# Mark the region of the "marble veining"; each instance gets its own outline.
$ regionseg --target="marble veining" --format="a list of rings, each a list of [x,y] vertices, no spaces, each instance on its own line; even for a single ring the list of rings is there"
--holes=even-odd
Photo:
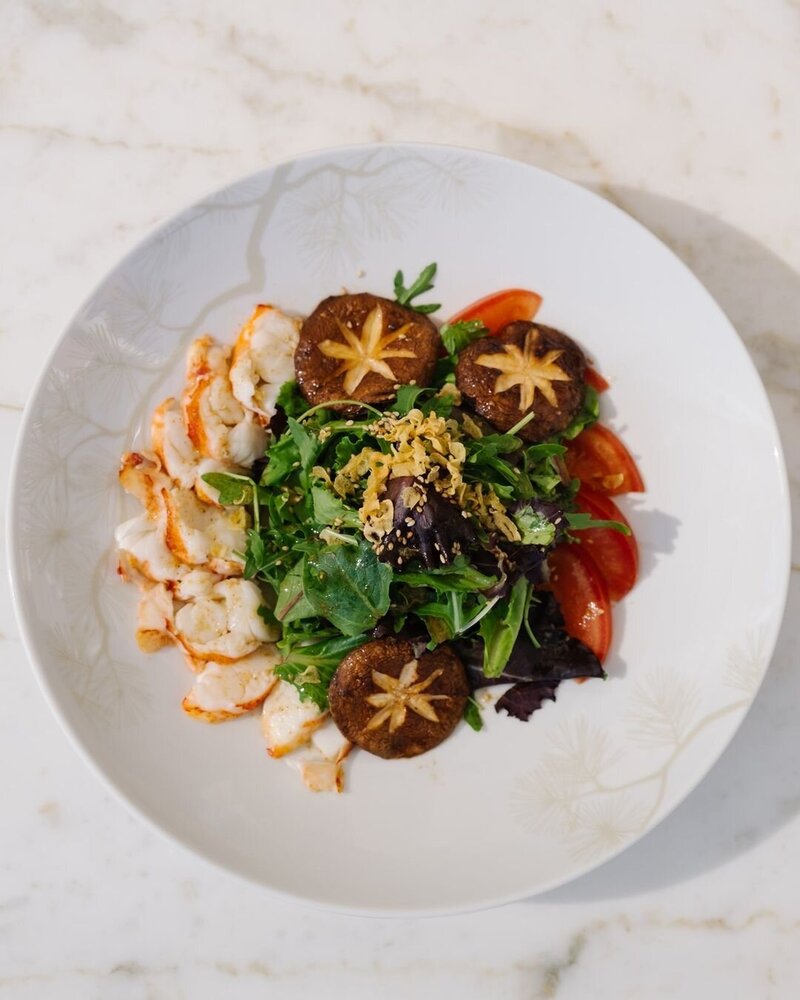
[[[733,320],[765,382],[783,439],[796,515],[800,498],[800,223],[792,205],[800,161],[800,93],[795,83],[800,45],[800,5],[788,0],[641,5],[632,0],[580,0],[566,13],[562,5],[412,0],[399,9],[349,0],[266,5],[250,0],[123,4],[118,0],[8,0],[3,9],[4,57],[0,111],[0,196],[4,229],[0,291],[0,484],[4,497],[21,409],[58,334],[101,276],[155,224],[208,192],[269,162],[313,148],[376,139],[415,139],[478,146],[551,169],[596,189],[649,227],[691,266]],[[696,792],[652,834],[600,870],[538,900],[480,914],[426,921],[352,919],[279,902],[183,853],[140,824],[96,781],[65,740],[34,681],[17,636],[5,575],[0,582],[0,788],[0,999],[60,998],[347,997],[579,998],[743,996],[780,1000],[800,994],[800,903],[794,874],[800,864],[800,773],[796,765],[797,650],[800,637],[800,542],[796,528],[787,616],[765,684],[732,746]]]

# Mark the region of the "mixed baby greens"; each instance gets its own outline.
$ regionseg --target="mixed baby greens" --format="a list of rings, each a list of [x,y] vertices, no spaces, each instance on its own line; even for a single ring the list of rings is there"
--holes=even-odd
[[[598,419],[598,394],[587,385],[582,407],[564,432],[542,443],[528,444],[518,433],[531,415],[503,434],[462,407],[454,376],[459,351],[488,332],[478,320],[441,326],[442,351],[430,385],[399,385],[395,401],[383,411],[354,400],[336,401],[359,409],[350,419],[329,404],[310,406],[292,381],[282,386],[266,455],[249,476],[214,473],[202,477],[220,493],[220,503],[246,506],[252,513],[243,576],[259,581],[266,597],[262,617],[281,628],[279,675],[324,710],[329,682],[344,655],[375,637],[401,635],[430,649],[451,641],[465,663],[473,688],[502,681],[515,684],[498,706],[526,719],[566,676],[604,676],[598,661],[584,645],[566,635],[555,600],[543,586],[546,553],[573,530],[602,526],[625,527],[573,512],[577,481],[569,481],[563,461],[564,444]],[[408,289],[400,271],[395,278],[395,299],[405,307],[429,314],[437,305],[415,305],[413,299],[431,289],[436,265],[430,265]],[[464,718],[476,729],[481,725],[477,702],[469,700]]]

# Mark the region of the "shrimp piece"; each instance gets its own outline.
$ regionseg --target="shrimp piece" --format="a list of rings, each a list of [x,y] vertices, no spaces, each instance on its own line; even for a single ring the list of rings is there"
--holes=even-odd
[[[344,787],[344,771],[342,765],[353,745],[343,736],[333,721],[328,717],[321,726],[312,733],[309,745],[286,758],[286,762],[298,770],[306,787],[315,792],[342,792]]]
[[[118,571],[124,579],[142,584],[151,582],[160,583],[170,583],[181,580],[191,569],[176,558],[165,543],[162,525],[146,513],[142,513],[118,526],[115,531],[115,540],[119,555]]]
[[[166,545],[179,561],[195,566],[203,566],[220,575],[237,575],[242,573],[242,560],[237,554],[243,552],[246,546],[249,517],[243,507],[223,508],[209,506],[201,502],[193,491],[177,488],[161,490],[166,519],[164,537]]]
[[[174,641],[172,633],[174,622],[173,595],[163,583],[157,583],[144,589],[137,608],[137,624],[136,639],[140,649],[144,652],[151,653]]]
[[[263,600],[261,592],[254,582],[235,578],[221,581],[213,586],[208,596],[194,599],[182,606],[175,616],[175,636],[191,657],[201,660],[213,660],[220,663],[231,663],[255,651],[262,643],[276,638],[258,613]]]
[[[230,372],[230,381],[234,397],[247,409],[257,414],[263,424],[268,425],[276,410],[277,396],[282,385],[294,378],[294,354],[298,341],[300,323],[270,305],[259,305],[241,329],[233,350]]]
[[[190,385],[210,375],[227,375],[228,365],[229,349],[215,342],[211,336],[206,335],[195,340],[190,347],[187,357],[186,382]]]
[[[151,424],[151,437],[153,449],[166,473],[180,486],[187,489],[193,486],[197,477],[197,468],[199,457],[186,429],[182,408],[175,398],[171,397],[162,402],[154,412]]]
[[[186,567],[186,572],[180,579],[175,581],[173,592],[176,599],[183,602],[187,602],[196,599],[210,597],[214,586],[222,580],[220,576],[202,568],[192,568]]]
[[[157,518],[161,512],[161,490],[171,485],[170,479],[163,471],[157,455],[146,452],[129,452],[122,455],[119,473],[119,480],[123,489],[141,503],[150,517]]]
[[[219,491],[205,482],[202,477],[211,472],[242,474],[246,471],[242,467],[221,462],[208,458],[200,457],[187,431],[182,407],[175,398],[169,397],[155,410],[151,424],[151,437],[153,448],[164,470],[175,483],[185,489],[193,489],[202,501],[219,507]]]
[[[271,757],[281,757],[308,743],[313,733],[325,720],[327,713],[322,712],[313,701],[301,701],[296,687],[288,682],[280,681],[264,703],[261,721],[262,731],[266,744],[267,751]]]
[[[209,723],[217,723],[246,713],[258,707],[278,682],[273,669],[280,659],[274,647],[269,646],[231,664],[208,663],[197,677],[191,689],[181,704],[186,713]]]
[[[252,413],[247,413],[233,395],[228,375],[229,369],[227,354],[208,337],[204,337],[193,344],[188,367],[188,380],[183,402],[186,429],[189,438],[201,456],[248,468],[265,453],[267,439],[266,432],[256,421]]]

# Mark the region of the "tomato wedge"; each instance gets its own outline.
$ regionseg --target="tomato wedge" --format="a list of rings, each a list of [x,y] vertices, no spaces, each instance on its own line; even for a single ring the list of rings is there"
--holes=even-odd
[[[637,579],[638,567],[638,547],[633,534],[625,535],[610,528],[589,528],[572,532],[583,548],[590,555],[605,581],[611,601],[619,601],[632,589]],[[630,528],[628,521],[612,499],[584,487],[580,489],[576,497],[576,504],[579,511],[590,514],[595,520],[612,520],[620,522]]]
[[[599,373],[592,366],[587,366],[585,373],[585,382],[599,393],[606,391],[610,387],[610,383]]]
[[[450,323],[473,320],[480,320],[491,334],[496,334],[509,323],[520,320],[532,320],[537,312],[542,300],[541,296],[532,291],[521,289],[508,289],[494,293],[475,302],[460,311],[449,320]]]
[[[549,554],[548,561],[550,572],[550,586],[561,609],[567,633],[581,641],[603,662],[610,647],[612,635],[612,612],[607,586],[592,558],[577,544],[566,543],[558,546]]]
[[[581,432],[573,441],[567,443],[567,451],[564,458],[570,477],[580,479],[582,484],[600,493],[611,495],[644,491],[644,483],[634,460],[624,445],[614,433],[602,425],[595,424]]]

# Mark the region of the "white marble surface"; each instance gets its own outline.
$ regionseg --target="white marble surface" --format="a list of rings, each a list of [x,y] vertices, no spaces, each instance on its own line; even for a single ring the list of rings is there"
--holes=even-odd
[[[795,507],[800,496],[800,226],[796,195],[800,158],[800,7],[791,0],[654,4],[584,0],[569,5],[505,0],[458,2],[223,2],[3,0],[0,81],[0,477],[5,488],[19,414],[51,346],[82,298],[120,255],[173,210],[266,162],[316,147],[379,138],[433,140],[488,148],[557,171],[602,192],[653,229],[691,265],[724,307],[745,340],[765,380],[784,437]],[[744,726],[709,778],[659,829],[615,861],[561,891],[498,911],[429,921],[355,920],[283,904],[183,853],[140,824],[104,791],[71,749],[38,690],[19,641],[4,581],[0,613],[0,998],[346,997],[577,998],[709,997],[784,998],[800,996],[800,767],[797,746],[800,579],[794,571],[786,620],[768,678]]]

